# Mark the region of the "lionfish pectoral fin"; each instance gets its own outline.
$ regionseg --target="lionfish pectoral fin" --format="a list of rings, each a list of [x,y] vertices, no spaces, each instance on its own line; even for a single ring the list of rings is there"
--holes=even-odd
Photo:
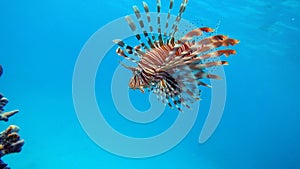
[[[134,55],[140,58],[143,56],[144,52],[141,51],[140,48],[133,47],[127,44],[123,41],[120,39],[114,39],[113,42],[124,49],[126,53],[130,55]]]
[[[120,56],[121,56],[130,61],[134,63],[138,63],[138,61],[133,58],[128,56],[128,55],[125,54],[124,50],[122,50],[119,46],[116,50],[116,53]]]
[[[201,81],[198,81],[198,85],[204,86],[210,88],[212,88],[212,86]]]

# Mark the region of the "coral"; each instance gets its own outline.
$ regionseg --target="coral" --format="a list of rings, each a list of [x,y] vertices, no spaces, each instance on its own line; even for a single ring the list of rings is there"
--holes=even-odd
[[[10,125],[7,129],[1,132],[0,131],[0,169],[11,169],[1,160],[1,156],[2,157],[8,154],[20,152],[24,144],[24,140],[22,139],[20,139],[18,132],[20,129],[18,126],[14,125]],[[15,110],[6,112],[4,112],[4,108],[9,101],[7,98],[5,98],[1,93],[0,96],[0,121],[5,121],[6,123],[9,119],[11,117],[17,113],[19,112],[19,110]],[[0,76],[2,75],[3,69],[1,65],[0,66]]]
[[[0,95],[0,121],[5,121],[7,122],[9,118],[10,117],[19,112],[19,110],[15,110],[7,112],[4,112],[4,106],[9,102],[7,98],[5,98],[1,93]]]
[[[19,134],[18,136],[18,131],[20,130],[18,126],[14,125],[10,125],[8,128],[0,133],[0,157],[4,156],[4,155],[13,153],[20,152],[22,147],[24,144],[24,140],[21,140]]]
[[[9,169],[11,168],[7,167],[7,163],[6,165],[0,158],[0,169]]]

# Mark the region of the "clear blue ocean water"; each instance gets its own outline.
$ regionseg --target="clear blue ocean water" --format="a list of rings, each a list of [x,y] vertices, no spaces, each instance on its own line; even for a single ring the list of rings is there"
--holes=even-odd
[[[135,159],[120,157],[103,150],[89,138],[80,125],[73,105],[72,92],[72,80],[75,63],[82,48],[91,35],[103,26],[116,19],[132,13],[132,5],[141,5],[142,1],[113,0],[109,1],[82,0],[64,1],[55,0],[33,1],[15,1],[1,0],[0,5],[0,63],[4,68],[4,73],[0,80],[0,90],[10,101],[5,110],[20,109],[20,113],[11,118],[9,122],[0,124],[1,130],[6,128],[10,124],[16,124],[21,127],[20,135],[26,141],[21,153],[6,156],[2,159],[13,169],[80,169],[84,168],[101,169],[138,169],[147,168],[175,169],[179,168],[202,169],[295,169],[300,168],[300,131],[299,84],[300,61],[299,57],[300,21],[300,0],[224,0],[220,1],[214,0],[206,1],[190,0],[183,18],[189,20],[197,20],[203,25],[213,27],[221,20],[218,32],[238,39],[242,41],[235,48],[238,54],[227,59],[230,65],[225,67],[227,83],[227,101],[222,119],[217,129],[210,139],[203,144],[198,144],[198,137],[209,108],[210,100],[210,90],[204,88],[199,114],[195,124],[184,140],[174,148],[167,152],[151,158]],[[174,121],[178,113],[167,108],[162,117],[164,121],[157,123],[154,127],[143,125],[135,126],[118,116],[111,100],[111,96],[105,91],[109,90],[109,79],[118,63],[119,56],[110,51],[98,72],[96,80],[96,93],[99,105],[105,104],[104,113],[109,122],[117,129],[129,135],[144,137],[154,135],[164,130]],[[140,110],[145,110],[150,106],[145,96],[136,91],[130,93],[133,104]],[[175,0],[173,15],[177,13],[180,1]],[[167,12],[168,1],[162,1],[163,12]],[[155,1],[148,1],[151,11],[155,10]]]

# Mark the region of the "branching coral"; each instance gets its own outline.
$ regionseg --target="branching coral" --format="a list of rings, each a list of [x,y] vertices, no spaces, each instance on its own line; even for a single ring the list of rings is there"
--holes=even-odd
[[[15,110],[7,112],[4,112],[4,106],[8,103],[8,99],[6,98],[1,94],[0,95],[0,121],[5,121],[7,122],[9,118],[10,117],[19,112],[19,110]]]
[[[0,169],[11,169],[1,160],[1,156],[2,157],[8,154],[20,152],[24,144],[24,140],[22,139],[20,139],[18,132],[20,129],[18,126],[14,125],[10,125],[7,129],[1,132],[0,131]],[[18,110],[8,111],[9,112],[4,112],[4,106],[9,102],[7,98],[5,98],[1,93],[0,95],[0,121],[4,121],[7,122],[11,116],[12,116],[19,112]],[[3,70],[1,64],[0,67],[0,77],[2,74]]]

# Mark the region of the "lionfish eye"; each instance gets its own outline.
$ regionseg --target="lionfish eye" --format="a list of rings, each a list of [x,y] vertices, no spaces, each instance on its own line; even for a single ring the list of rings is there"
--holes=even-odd
[[[134,75],[136,75],[141,73],[141,70],[139,69],[135,69],[137,70],[134,70],[133,74],[134,72]]]

